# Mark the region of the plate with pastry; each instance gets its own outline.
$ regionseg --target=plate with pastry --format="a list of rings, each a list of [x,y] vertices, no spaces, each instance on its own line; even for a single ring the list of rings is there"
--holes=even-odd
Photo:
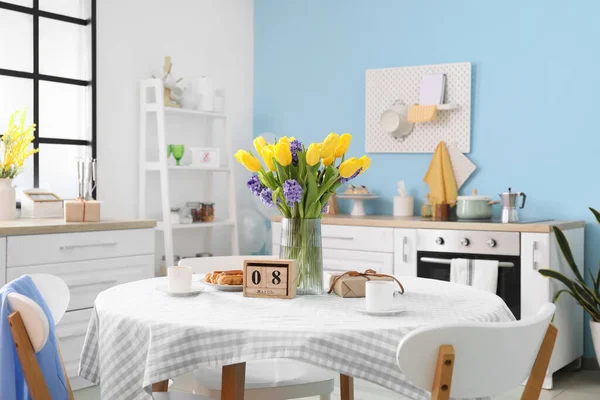
[[[205,275],[204,280],[204,284],[211,287],[221,291],[228,291],[235,292],[243,290],[243,270],[229,270],[227,271],[214,271]]]

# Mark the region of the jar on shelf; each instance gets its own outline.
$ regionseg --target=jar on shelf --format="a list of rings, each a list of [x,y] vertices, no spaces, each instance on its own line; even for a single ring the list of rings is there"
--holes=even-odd
[[[202,220],[202,216],[201,212],[202,204],[201,202],[186,202],[186,207],[189,207],[191,211],[192,219],[194,223],[203,221]]]
[[[214,220],[214,203],[202,203],[201,216],[202,214],[202,222],[213,222]]]
[[[179,211],[180,211],[180,208],[171,208],[170,216],[171,224],[174,225],[179,224],[181,223]]]
[[[195,257],[212,257],[213,255],[212,253],[208,252],[202,252],[200,253],[196,253]]]
[[[187,207],[184,207],[180,208],[179,214],[180,218],[180,223],[183,224],[191,224],[193,221],[192,210],[191,208],[186,206]]]

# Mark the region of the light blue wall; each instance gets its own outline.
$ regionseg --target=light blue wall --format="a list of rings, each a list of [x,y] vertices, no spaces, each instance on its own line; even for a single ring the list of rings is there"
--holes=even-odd
[[[352,154],[364,154],[365,69],[469,61],[473,63],[473,88],[471,153],[467,156],[480,167],[466,185],[465,192],[476,186],[481,194],[494,195],[508,187],[528,193],[528,204],[521,214],[524,218],[586,219],[586,264],[596,272],[600,258],[600,229],[594,225],[587,206],[600,207],[600,182],[597,171],[600,155],[600,130],[597,117],[600,113],[600,23],[600,1],[507,0],[503,1],[448,0],[255,0],[255,135],[266,131],[295,136],[307,142],[320,140],[331,131],[353,133]],[[372,167],[358,182],[383,195],[370,211],[391,214],[396,180],[404,179],[413,195],[422,198],[427,189],[422,179],[430,160],[430,154],[372,154]],[[586,331],[586,356],[593,356],[592,344]]]

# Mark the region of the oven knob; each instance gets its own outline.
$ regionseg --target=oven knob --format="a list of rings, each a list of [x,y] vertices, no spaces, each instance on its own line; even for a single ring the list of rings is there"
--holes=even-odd
[[[461,241],[461,245],[465,247],[468,246],[469,246],[470,242],[468,238],[463,238]]]
[[[486,242],[488,246],[492,248],[495,247],[497,243],[496,242],[494,239],[490,239]]]
[[[436,238],[435,242],[437,243],[435,244],[442,245],[444,244],[444,239],[442,237],[437,237],[439,238]]]

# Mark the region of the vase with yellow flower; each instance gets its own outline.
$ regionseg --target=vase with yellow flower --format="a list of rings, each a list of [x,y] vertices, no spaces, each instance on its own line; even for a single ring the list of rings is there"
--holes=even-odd
[[[249,151],[239,150],[234,157],[250,171],[254,173],[247,183],[248,188],[255,196],[259,197],[265,206],[277,208],[283,217],[279,258],[294,259],[298,262],[297,294],[321,294],[323,290],[322,248],[321,233],[321,215],[327,212],[329,199],[338,187],[366,171],[370,165],[370,159],[365,156],[358,158],[346,156],[352,137],[348,132],[341,135],[332,132],[321,142],[306,146],[293,137],[283,137],[274,143],[267,143],[263,137],[258,137],[253,141],[257,157]],[[264,165],[258,157],[262,158]]]
[[[0,152],[2,156],[0,163],[0,220],[10,220],[16,218],[16,196],[12,181],[18,174],[22,172],[24,163],[27,157],[39,151],[30,147],[34,139],[35,123],[25,127],[26,111],[17,111],[10,115],[7,129],[3,134],[0,144]]]

